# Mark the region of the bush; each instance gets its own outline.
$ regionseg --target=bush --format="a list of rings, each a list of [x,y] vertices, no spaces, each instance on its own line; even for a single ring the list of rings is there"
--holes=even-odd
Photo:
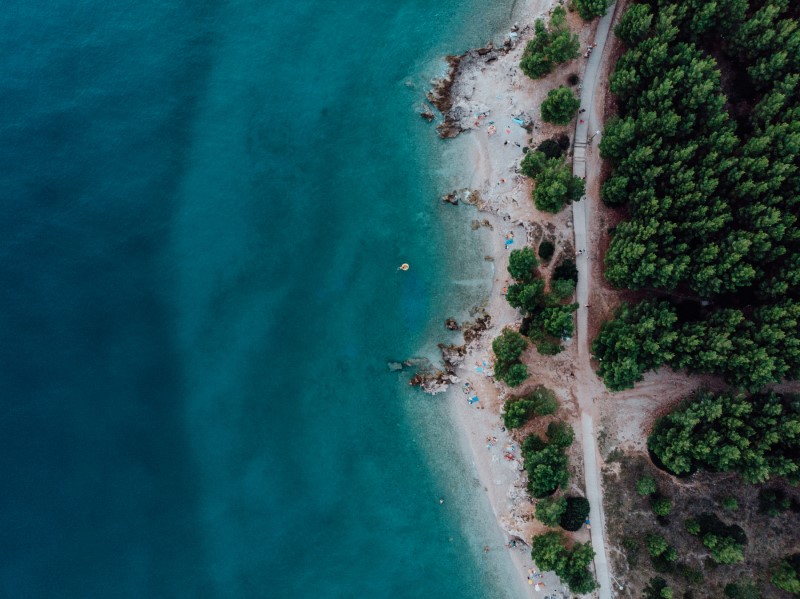
[[[542,355],[554,356],[558,354],[563,351],[563,347],[559,343],[543,339],[536,343],[536,348],[538,352]]]
[[[555,250],[555,246],[552,242],[547,240],[543,240],[540,244],[538,250],[539,257],[544,261],[548,261],[553,255]]]
[[[774,585],[781,589],[796,595],[800,594],[800,553],[780,561],[773,570],[771,580]]]
[[[651,579],[644,591],[644,599],[673,599],[673,594],[671,590],[667,585],[665,579],[658,577]]]
[[[565,259],[556,267],[553,273],[553,279],[558,280],[570,280],[577,283],[578,277],[578,271],[574,261],[570,259]]]
[[[567,448],[574,442],[574,431],[571,425],[563,421],[556,420],[549,423],[546,434],[550,443],[556,447],[561,448]]]
[[[569,88],[562,86],[550,91],[541,106],[541,113],[543,121],[554,124],[561,125],[567,125],[575,115],[580,105],[580,101]]]
[[[516,363],[509,367],[503,379],[508,386],[513,388],[518,386],[528,378],[528,370],[526,365],[521,363]]]
[[[543,167],[536,177],[537,183],[532,194],[536,208],[545,212],[557,213],[563,208],[565,204],[580,200],[585,190],[585,182],[581,179],[572,175],[571,169],[559,159],[551,159],[546,161]]]
[[[651,507],[655,515],[662,517],[668,516],[671,512],[672,505],[670,499],[663,497],[657,497],[651,502]]]
[[[560,519],[560,526],[568,531],[577,531],[582,527],[590,512],[590,506],[588,500],[583,497],[570,497],[566,499],[566,508]]]
[[[553,531],[533,537],[531,555],[541,570],[554,571],[569,587],[572,592],[578,594],[587,594],[596,588],[596,583],[592,575],[587,568],[595,555],[589,543],[576,543],[571,551],[565,547],[565,539],[560,532]]]
[[[756,584],[750,581],[739,581],[735,583],[730,583],[725,586],[724,591],[725,595],[731,599],[760,599],[762,596]]]
[[[606,12],[607,4],[607,0],[574,0],[577,10],[583,20],[590,20],[596,17],[604,15]]]
[[[700,534],[700,525],[696,519],[692,518],[687,518],[684,522],[684,526],[687,532],[692,535],[696,536]]]
[[[736,542],[734,538],[727,536],[719,536],[712,533],[709,533],[703,536],[703,544],[710,550],[711,558],[716,562],[722,564],[730,564],[744,561],[743,549],[742,545]]]
[[[566,134],[561,134],[556,138],[557,142],[562,150],[565,151],[569,149],[570,145],[570,137]]]
[[[543,77],[552,71],[555,65],[576,58],[580,55],[578,36],[570,33],[566,23],[566,13],[563,8],[559,7],[553,10],[548,29],[542,20],[537,20],[534,24],[534,37],[528,43],[523,53],[520,64],[521,70],[529,77],[535,79]]]
[[[638,479],[636,483],[636,489],[638,494],[642,496],[646,496],[654,494],[657,490],[656,482],[654,478],[650,475],[646,475]]]
[[[537,150],[532,152],[530,151],[525,154],[520,164],[520,170],[523,175],[535,179],[546,165],[548,158],[543,152]]]
[[[526,396],[510,400],[504,406],[503,418],[505,426],[510,429],[517,428],[523,425],[528,421],[535,416],[541,416],[553,414],[557,411],[559,403],[554,393],[550,390],[542,386],[540,386]]]
[[[759,505],[758,509],[759,513],[774,517],[779,515],[787,510],[790,506],[790,500],[782,489],[761,489],[758,494]]]
[[[577,73],[571,73],[567,78],[567,82],[570,86],[574,86],[578,84],[580,82],[580,78]]]
[[[658,557],[665,553],[669,549],[669,545],[664,537],[658,534],[651,534],[646,537],[645,541],[648,552],[652,558]]]
[[[567,508],[567,501],[564,497],[549,499],[542,499],[537,502],[535,514],[537,520],[548,526],[553,527],[558,526],[564,513]]]
[[[562,300],[570,298],[575,294],[576,284],[573,280],[557,279],[553,281],[551,286],[553,295]]]
[[[524,283],[529,283],[535,278],[535,270],[538,265],[538,261],[532,248],[528,247],[517,250],[512,250],[509,256],[508,271],[512,278],[516,281]]]
[[[724,497],[721,503],[723,508],[730,511],[734,511],[738,510],[739,505],[737,499],[734,497]]]
[[[634,45],[643,39],[648,34],[653,17],[649,7],[645,4],[633,4],[623,15],[614,30],[617,37],[630,46]]]

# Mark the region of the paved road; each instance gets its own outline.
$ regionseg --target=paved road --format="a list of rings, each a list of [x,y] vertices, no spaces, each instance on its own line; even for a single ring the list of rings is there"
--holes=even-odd
[[[590,504],[591,514],[591,542],[596,555],[594,561],[596,575],[600,587],[598,592],[600,599],[611,599],[612,593],[605,543],[605,521],[602,498],[602,488],[599,476],[597,443],[591,414],[593,399],[591,392],[581,386],[577,391],[580,410],[584,461],[586,494]],[[587,111],[580,114],[576,129],[573,162],[573,174],[582,178],[593,177],[598,173],[587,173],[585,156],[587,145],[591,143],[596,146],[600,140],[601,124],[594,111],[594,98],[598,72],[616,5],[612,4],[599,22],[595,39],[596,46],[588,60],[582,84],[581,97],[581,107]],[[572,203],[576,252],[581,252],[576,258],[578,277],[576,293],[579,306],[577,314],[578,369],[591,371],[588,332],[588,310],[591,272],[587,244],[587,221],[590,199],[586,197],[580,201]]]

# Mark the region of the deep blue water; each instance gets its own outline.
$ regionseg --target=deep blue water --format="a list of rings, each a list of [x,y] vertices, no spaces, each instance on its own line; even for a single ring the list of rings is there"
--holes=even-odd
[[[199,1],[9,0],[0,14],[0,255],[0,525],[0,597],[502,597],[509,593],[508,567],[499,552],[483,555],[482,546],[503,540],[487,519],[486,503],[452,436],[440,401],[408,392],[404,376],[388,372],[386,361],[414,355],[437,339],[443,318],[480,294],[463,281],[485,276],[475,241],[461,242],[467,228],[436,200],[448,169],[432,131],[414,112],[430,76],[442,68],[439,56],[483,42],[510,20],[511,0],[484,7],[477,0]],[[408,274],[395,271],[401,261],[413,264]]]

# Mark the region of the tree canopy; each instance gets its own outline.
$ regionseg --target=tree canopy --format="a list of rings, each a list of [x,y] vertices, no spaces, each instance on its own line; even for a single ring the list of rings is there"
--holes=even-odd
[[[557,88],[549,91],[547,96],[541,106],[542,120],[546,122],[561,125],[567,125],[575,115],[580,105],[580,101],[575,96],[571,89],[561,86]]]
[[[548,27],[543,20],[536,20],[534,24],[534,36],[528,43],[522,55],[520,66],[522,71],[530,78],[537,79],[544,77],[552,71],[556,65],[579,57],[579,40],[577,35],[570,32],[566,22],[566,12],[562,7],[558,7],[553,10]]]

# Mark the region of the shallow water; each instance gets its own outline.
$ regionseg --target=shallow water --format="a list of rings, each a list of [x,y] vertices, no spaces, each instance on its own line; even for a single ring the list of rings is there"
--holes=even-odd
[[[500,551],[483,554],[482,546],[503,543],[470,466],[465,462],[440,401],[408,390],[405,375],[388,372],[386,361],[432,352],[446,316],[460,314],[486,291],[480,283],[491,271],[465,215],[437,201],[454,171],[432,129],[415,114],[430,77],[444,70],[441,55],[482,43],[509,22],[512,1],[495,2],[489,10],[475,0],[429,2],[241,0],[215,3],[68,1],[33,3],[11,0],[0,17],[0,152],[4,166],[0,188],[7,205],[0,218],[1,474],[0,595],[18,597],[505,597],[511,572]],[[407,274],[395,271],[401,261],[412,264]]]

